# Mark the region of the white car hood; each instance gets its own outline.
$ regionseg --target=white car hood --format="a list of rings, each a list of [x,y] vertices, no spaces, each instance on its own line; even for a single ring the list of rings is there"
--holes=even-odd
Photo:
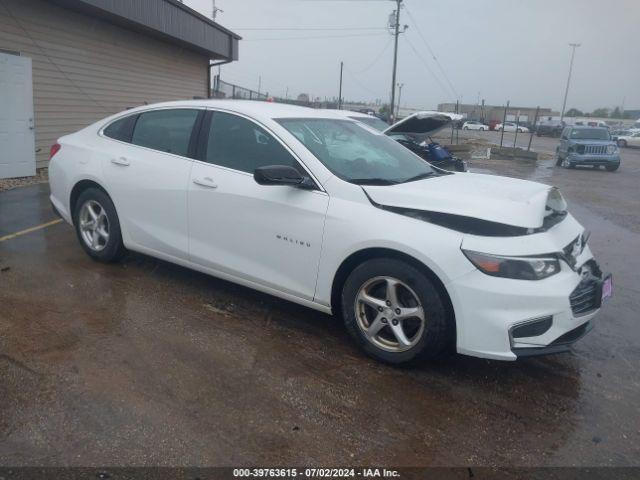
[[[390,186],[362,186],[367,194],[374,202],[385,206],[443,213],[475,218],[507,225],[526,228],[542,228],[549,193],[553,187],[534,182],[490,175],[467,173],[456,173]]]

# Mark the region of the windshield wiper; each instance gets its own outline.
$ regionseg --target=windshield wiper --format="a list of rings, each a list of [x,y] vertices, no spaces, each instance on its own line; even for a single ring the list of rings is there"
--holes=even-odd
[[[357,178],[355,179],[349,179],[349,182],[358,185],[377,185],[381,186],[388,185],[394,185],[400,183],[397,181],[380,178]]]
[[[435,172],[427,172],[411,177],[403,182],[401,183],[406,183],[416,181],[430,177],[439,175]]]

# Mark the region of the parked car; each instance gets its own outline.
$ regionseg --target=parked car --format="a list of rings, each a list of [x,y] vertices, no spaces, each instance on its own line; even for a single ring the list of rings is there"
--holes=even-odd
[[[524,133],[529,132],[529,130],[526,126],[516,125],[516,123],[508,122],[503,123],[505,124],[499,123],[495,126],[495,131],[500,131],[504,129],[505,132],[515,132]]]
[[[559,146],[557,148],[557,154],[556,165],[568,168],[573,168],[578,165],[587,165],[597,167],[604,166],[607,170],[612,172],[618,169],[620,164],[620,159],[618,147],[615,142],[611,137],[608,129],[603,127],[569,126],[563,130]]]
[[[587,245],[587,233],[568,211],[558,189],[538,183],[490,175],[446,172],[435,168],[385,135],[356,122],[322,110],[265,102],[222,100],[193,100],[144,106],[119,113],[59,139],[50,151],[49,178],[53,208],[74,227],[81,246],[93,260],[116,262],[128,250],[144,253],[325,312],[341,316],[354,341],[370,356],[394,364],[435,356],[454,345],[459,353],[504,360],[563,351],[590,329],[603,300],[612,295],[611,277],[602,273]]]
[[[560,137],[562,132],[564,128],[564,122],[558,121],[545,121],[537,125],[535,130],[537,137],[543,136]]]
[[[430,136],[440,130],[449,126],[452,120],[451,115],[431,111],[417,112],[401,120],[390,126],[377,118],[357,112],[345,110],[326,110],[342,117],[362,122],[391,137],[405,147],[439,168],[451,171],[466,171],[468,166],[466,162],[454,156],[443,147],[432,140]]]
[[[463,125],[462,129],[465,130],[478,130],[482,131],[489,130],[489,126],[482,123],[483,122],[475,121],[466,121]]]
[[[635,132],[629,132],[623,135],[619,135],[613,138],[618,146],[623,148],[626,147],[640,147],[640,130]]]

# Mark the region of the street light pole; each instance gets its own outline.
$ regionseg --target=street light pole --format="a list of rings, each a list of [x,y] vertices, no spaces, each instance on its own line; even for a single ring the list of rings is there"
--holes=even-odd
[[[399,116],[399,112],[401,101],[401,97],[402,89],[404,85],[403,83],[398,83],[397,85],[399,90],[398,95],[398,99],[394,120]]]
[[[572,52],[568,77],[566,86],[561,115],[560,121],[562,122],[564,117],[565,112],[568,93],[572,74],[572,70],[574,61],[575,53],[576,48],[582,45],[578,43],[571,43],[568,45],[572,48]]]
[[[343,75],[343,63],[341,60],[340,67],[340,74],[339,89],[338,106],[338,110],[342,109],[342,95]]]

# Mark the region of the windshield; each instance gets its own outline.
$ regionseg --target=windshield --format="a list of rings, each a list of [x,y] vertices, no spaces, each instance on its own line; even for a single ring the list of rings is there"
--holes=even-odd
[[[276,120],[310,150],[330,171],[342,179],[356,184],[387,185],[405,182],[440,174],[426,162],[395,141],[383,134],[377,133],[355,122],[335,119],[288,118]]]
[[[606,129],[598,128],[588,129],[590,128],[585,128],[581,129],[574,129],[571,131],[570,138],[573,139],[581,139],[604,140],[610,140],[610,136],[608,131]]]
[[[366,117],[349,117],[355,120],[363,123],[382,132],[387,129],[389,125],[380,119],[372,116]]]

